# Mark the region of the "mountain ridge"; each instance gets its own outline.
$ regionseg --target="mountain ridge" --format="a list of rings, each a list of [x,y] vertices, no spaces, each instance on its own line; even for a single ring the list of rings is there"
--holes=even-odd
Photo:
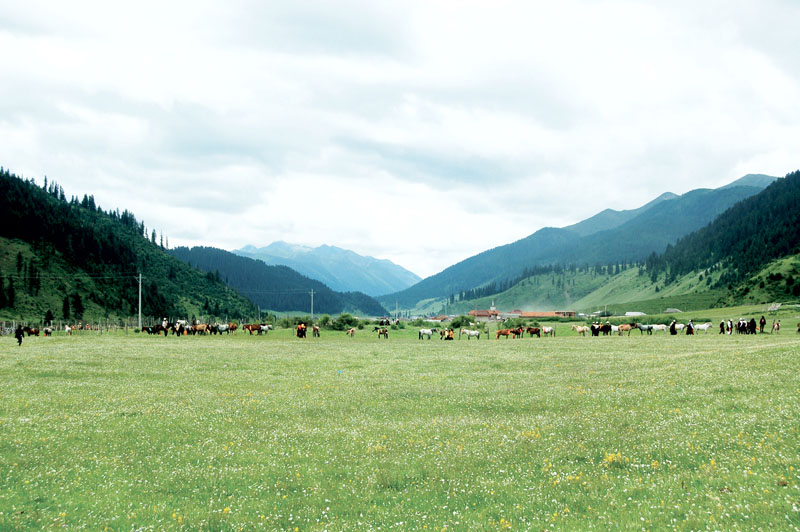
[[[282,265],[287,266],[306,276],[324,283],[334,290],[344,292],[359,291],[371,296],[377,296],[406,288],[420,281],[420,277],[406,269],[386,259],[379,259],[359,254],[351,250],[325,244],[314,248],[281,241],[277,241],[260,248],[250,245],[232,251],[234,254],[259,260],[268,265]]]

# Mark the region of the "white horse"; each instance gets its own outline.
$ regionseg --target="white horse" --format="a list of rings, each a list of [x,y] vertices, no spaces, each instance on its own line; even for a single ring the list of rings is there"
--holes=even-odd
[[[555,328],[553,327],[546,326],[541,328],[541,333],[545,336],[552,335],[550,336],[555,336]]]
[[[430,329],[420,329],[419,332],[418,339],[423,339],[423,336],[427,336],[427,339],[430,340],[433,333],[437,332],[437,328],[434,328]]]
[[[611,325],[611,332],[614,333],[619,334],[619,326],[615,325]]]
[[[695,329],[704,331],[704,333],[708,333],[709,328],[713,327],[711,322],[701,324],[695,325]]]
[[[481,332],[477,330],[463,329],[461,329],[459,335],[459,339],[463,335],[467,336],[468,340],[472,337],[476,337],[479,341]]]
[[[587,326],[582,326],[572,325],[571,329],[576,331],[579,334],[583,336],[589,331],[589,327]]]
[[[661,332],[666,332],[667,328],[668,327],[664,324],[655,324],[651,326],[653,331],[656,332],[660,331]]]
[[[269,330],[272,330],[272,325],[268,324],[266,325],[260,325],[260,329],[261,333],[266,334],[267,334]]]
[[[684,330],[685,326],[685,324],[681,323],[676,323],[675,326],[676,331],[680,331]]]

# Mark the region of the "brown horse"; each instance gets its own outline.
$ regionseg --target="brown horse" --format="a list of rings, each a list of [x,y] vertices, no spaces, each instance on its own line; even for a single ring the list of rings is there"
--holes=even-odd
[[[507,340],[512,333],[512,331],[508,329],[501,329],[496,331],[496,339],[499,339],[500,336],[504,336]]]
[[[384,337],[382,338],[388,339],[388,329],[386,328],[382,328],[378,330],[378,338]]]
[[[347,335],[351,338],[353,338],[356,330],[355,328],[351,328],[345,331],[346,336]]]
[[[229,334],[236,331],[238,329],[238,325],[236,323],[232,322],[228,322],[228,328],[227,330],[228,334]]]
[[[320,327],[316,325],[312,326],[312,337],[319,337],[321,336],[320,331]]]
[[[259,336],[262,332],[261,325],[256,323],[257,324],[244,324],[242,327],[243,331],[248,331],[251,336],[255,331]]]
[[[538,327],[526,327],[526,332],[532,337],[535,335],[540,338],[541,338],[541,329]]]
[[[627,332],[629,337],[633,327],[631,324],[621,324],[619,325],[618,334],[621,336],[623,332]]]
[[[34,328],[28,327],[27,326],[23,328],[23,332],[30,336],[34,335],[38,337],[40,332],[38,328]]]

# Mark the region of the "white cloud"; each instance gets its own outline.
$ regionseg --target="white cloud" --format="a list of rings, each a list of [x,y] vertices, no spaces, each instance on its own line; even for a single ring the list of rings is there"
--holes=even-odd
[[[645,2],[568,0],[564,2],[315,2],[269,3],[143,2],[123,7],[102,2],[30,2],[0,5],[0,136],[0,164],[27,176],[50,176],[72,194],[93,193],[102,207],[127,209],[170,237],[170,244],[211,244],[228,249],[280,239],[307,244],[331,244],[393,260],[424,276],[475,253],[526,236],[543,226],[566,226],[606,208],[635,208],[667,190],[679,193],[698,187],[718,186],[753,171],[781,175],[797,168],[800,149],[800,53],[794,43],[800,6],[792,2]]]

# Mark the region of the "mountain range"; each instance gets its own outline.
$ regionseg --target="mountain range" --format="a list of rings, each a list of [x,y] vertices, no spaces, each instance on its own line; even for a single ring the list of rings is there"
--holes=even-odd
[[[261,308],[282,312],[289,311],[311,313],[311,292],[314,291],[313,304],[314,314],[336,314],[347,312],[371,316],[384,316],[388,313],[375,299],[361,292],[336,292],[320,281],[309,278],[286,266],[265,264],[261,261],[212,247],[178,247],[168,251],[171,255],[206,272],[213,272]]]
[[[660,253],[679,238],[705,226],[734,204],[758,193],[777,178],[753,173],[717,189],[696,189],[681,195],[665,193],[637,209],[622,211],[607,209],[579,223],[563,228],[544,228],[518,241],[491,249],[464,260],[404,290],[377,298],[386,306],[392,307],[396,301],[402,308],[414,308],[427,299],[445,298],[451,295],[497,282],[509,282],[524,272],[526,268],[551,264],[568,264],[589,265],[637,261],[643,260],[652,253]]]
[[[334,290],[344,292],[359,291],[371,296],[376,296],[402,290],[420,281],[420,277],[393,262],[360,255],[352,251],[333,246],[323,245],[315,248],[278,241],[267,246],[258,248],[251,245],[232,251],[237,255],[257,259],[268,265],[285,265],[306,276],[324,283]]]

